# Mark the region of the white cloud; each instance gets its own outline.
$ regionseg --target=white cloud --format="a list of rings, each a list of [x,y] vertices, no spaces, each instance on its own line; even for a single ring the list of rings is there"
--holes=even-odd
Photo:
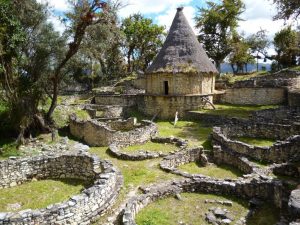
[[[186,5],[192,2],[192,0],[175,0],[177,1],[171,0],[128,0],[127,3],[124,3],[125,7],[124,7],[120,10],[119,15],[123,18],[129,16],[129,15],[134,13],[149,14],[158,14],[163,12],[169,9],[175,8],[182,5]]]
[[[239,24],[239,31],[243,32],[247,35],[249,35],[255,33],[261,29],[265,29],[268,33],[269,38],[272,40],[276,32],[280,31],[284,26],[285,25],[283,20],[279,20],[273,21],[273,18],[277,11],[276,6],[277,5],[272,4],[272,1],[268,0],[244,0],[244,1],[246,8],[245,12],[241,15],[241,18],[245,21],[240,21]]]
[[[69,7],[68,2],[67,0],[37,0],[38,2],[46,4],[47,2],[49,5],[49,6],[53,7],[54,10],[60,11],[64,12],[62,11],[67,11]]]
[[[171,8],[164,13],[156,17],[157,22],[159,25],[163,25],[166,26],[166,29],[169,30],[173,20],[176,13],[176,8],[174,7],[175,8]],[[197,10],[193,7],[189,6],[186,7],[185,6],[183,12],[187,19],[190,25],[193,29],[195,33],[197,32],[195,28],[195,23],[194,19],[196,11]]]

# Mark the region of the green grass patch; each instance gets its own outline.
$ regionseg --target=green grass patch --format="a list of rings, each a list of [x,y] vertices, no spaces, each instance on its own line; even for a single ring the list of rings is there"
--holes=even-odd
[[[229,178],[233,179],[237,179],[237,178],[242,176],[243,174],[241,171],[231,166],[223,164],[224,165],[218,165],[213,164],[203,167],[194,162],[182,165],[177,169],[183,170],[181,171],[187,172],[191,174],[200,174],[211,177],[221,179]]]
[[[19,186],[14,187],[0,190],[0,212],[11,211],[10,204],[20,204],[21,208],[17,209],[17,211],[27,209],[37,209],[46,207],[52,204],[62,202],[69,199],[72,196],[80,193],[87,184],[87,182],[82,180],[74,179],[63,179],[59,180],[44,180],[36,181],[25,183]]]
[[[82,110],[76,110],[75,113],[77,117],[78,118],[82,120],[86,120],[90,119],[90,117],[88,113],[86,112],[88,111]]]
[[[179,224],[180,220],[184,224],[202,224],[200,225],[208,224],[205,220],[205,213],[212,207],[216,207],[227,208],[235,218],[237,220],[247,215],[247,202],[243,200],[235,198],[229,197],[223,197],[215,195],[207,194],[184,193],[180,195],[182,196],[182,202],[172,197],[156,201],[152,203],[138,213],[136,219],[136,223],[139,225],[170,225]],[[233,201],[233,207],[228,207],[217,204],[205,204],[204,201],[208,199],[224,201],[228,200]]]
[[[11,156],[20,156],[21,154],[21,153],[18,149],[17,151],[17,146],[14,139],[1,139],[0,142],[0,160],[2,159],[6,159],[10,157]]]
[[[270,75],[270,73],[266,71],[258,71],[260,72],[255,72],[250,74],[240,75],[229,74],[225,74],[221,76],[221,80],[225,80],[226,81],[230,84],[234,84],[236,82],[241,81],[248,80],[252,78],[258,77],[262,77],[265,76]]]
[[[269,139],[259,138],[243,137],[237,137],[236,139],[239,141],[243,142],[247,144],[256,146],[265,147],[269,147],[273,145],[276,141],[277,140]]]
[[[106,153],[107,147],[93,147],[89,152],[96,154],[102,159],[106,159],[112,161],[115,166],[117,166],[122,173],[124,177],[124,181],[125,187],[132,186],[137,187],[135,186],[151,184],[152,183],[164,181],[177,177],[177,176],[172,174],[163,172],[159,167],[159,162],[160,164],[161,159],[148,160],[140,161],[123,161],[112,157]]]
[[[137,145],[129,146],[122,149],[122,151],[132,153],[140,151],[140,150],[152,152],[159,152],[168,153],[174,151],[178,149],[179,148],[172,144],[155,143],[153,142],[146,142],[148,143]]]
[[[210,114],[215,115],[230,117],[247,118],[255,111],[257,111],[267,109],[271,109],[278,108],[278,105],[268,105],[260,106],[242,105],[222,104],[217,104],[215,105],[216,109],[215,110],[213,109],[202,109],[198,111],[197,112]]]
[[[198,122],[186,121],[178,121],[175,127],[172,122],[164,121],[159,121],[157,122],[159,133],[159,135],[163,137],[168,137],[172,136],[180,138],[187,139],[189,142],[190,147],[192,147],[202,145],[206,149],[212,149],[211,143],[209,137],[212,131],[212,127],[208,127]]]

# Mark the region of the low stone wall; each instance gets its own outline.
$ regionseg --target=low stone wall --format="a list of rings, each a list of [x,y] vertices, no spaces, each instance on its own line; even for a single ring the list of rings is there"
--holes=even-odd
[[[153,123],[149,121],[142,121],[140,126],[135,126],[135,128],[131,130],[127,131],[113,130],[109,125],[109,123],[98,122],[97,120],[90,120],[84,121],[77,119],[75,115],[70,116],[70,130],[71,134],[80,139],[84,141],[88,144],[92,146],[108,146],[113,143],[119,146],[124,146],[136,144],[143,143],[149,140],[157,134],[157,126]],[[114,122],[115,127],[117,123],[121,123],[119,122]],[[128,128],[126,124],[126,127],[123,123],[124,128]]]
[[[300,178],[300,166],[296,164],[290,163],[284,163],[282,164],[274,164],[270,166],[270,169],[275,175],[286,176],[297,178]]]
[[[112,105],[113,106],[105,105],[87,104],[84,107],[84,108],[89,114],[91,118],[101,117],[104,118],[119,118],[123,116],[126,110],[124,106]],[[101,115],[99,115],[99,112],[101,112]],[[98,110],[98,114],[97,116],[97,112]]]
[[[236,104],[243,105],[269,105],[282,104],[286,102],[287,100],[287,90],[284,88],[232,88],[226,90],[225,94],[221,96],[220,101],[222,103]]]
[[[299,108],[295,107],[278,107],[280,108],[262,110],[256,111],[252,113],[251,119],[256,122],[265,123],[285,124],[292,124],[297,122],[300,123],[300,106]]]
[[[205,193],[226,195],[235,196],[245,199],[257,198],[274,203],[275,207],[281,207],[285,204],[284,199],[286,199],[289,194],[281,182],[269,180],[254,179],[244,180],[232,182],[216,180],[205,178],[195,177],[197,178],[178,180],[169,182],[145,188],[145,193],[136,197],[134,197],[127,203],[122,220],[122,224],[127,225],[135,225],[135,216],[140,210],[156,200],[172,196],[174,196],[179,193],[186,192]]]
[[[147,95],[143,95],[143,101],[138,105],[139,111],[140,111],[147,115],[156,115],[160,118],[165,119],[175,119],[175,113],[178,112],[180,118],[184,117],[187,111],[195,110],[199,109],[204,106],[205,103],[202,97],[206,97],[212,101],[212,95],[198,96],[200,95],[190,96],[163,96]]]
[[[113,144],[109,146],[108,151],[109,154],[117,158],[122,160],[139,161],[144,160],[157,158],[161,157],[165,157],[167,154],[160,152],[152,152],[142,149],[135,153],[131,153],[123,152],[121,148],[114,144]],[[188,142],[182,139],[170,137],[170,138],[159,137],[155,137],[151,139],[152,142],[159,143],[164,143],[173,144],[179,147],[178,151],[182,151],[183,149],[187,147]]]
[[[213,159],[215,164],[225,164],[230,165],[236,168],[237,168],[245,174],[250,174],[255,172],[260,174],[258,166],[251,162],[246,158],[234,152],[223,151],[220,146],[214,146],[213,151]]]
[[[110,105],[129,106],[133,106],[137,104],[136,98],[138,97],[135,95],[123,95],[107,94],[109,95],[102,94],[104,95],[97,94],[95,97],[95,104],[102,105]]]
[[[79,179],[90,180],[94,182],[92,186],[83,190],[80,194],[72,197],[68,200],[64,202],[51,205],[43,209],[33,210],[29,209],[14,213],[0,213],[0,224],[85,224],[89,224],[111,207],[117,196],[122,184],[122,177],[110,162],[100,160],[96,157],[88,154],[74,154],[76,153],[69,154],[66,153],[54,155],[33,157],[34,158],[24,158],[16,160],[12,160],[0,161],[0,188],[6,188],[21,184],[34,178],[41,179],[78,178]]]
[[[269,131],[270,135],[265,134],[257,132],[248,133],[244,130],[238,129],[235,127],[228,126],[225,128],[218,127],[214,127],[213,132],[213,143],[221,146],[223,150],[228,150],[233,151],[259,161],[273,162],[280,163],[290,161],[300,161],[300,135],[292,136],[284,141],[279,141],[270,147],[261,147],[249,145],[245,143],[238,141],[233,140],[229,135],[234,134],[238,136],[258,137],[271,138],[275,138],[276,136],[279,138],[283,138],[288,135],[290,135],[288,129],[284,135],[284,129],[281,134],[279,133],[274,133],[277,131],[268,128],[267,124],[261,124],[261,126],[264,126],[264,129]],[[254,130],[256,129],[254,124]]]
[[[290,89],[288,92],[288,102],[289,106],[298,107],[300,107],[300,88],[296,89]]]

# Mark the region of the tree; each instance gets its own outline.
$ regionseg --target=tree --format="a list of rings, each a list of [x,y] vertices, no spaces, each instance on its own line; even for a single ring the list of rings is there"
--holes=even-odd
[[[247,41],[251,50],[251,54],[255,56],[257,65],[257,73],[259,69],[258,66],[258,60],[261,59],[261,55],[266,56],[267,54],[267,49],[270,45],[270,42],[267,36],[267,34],[266,30],[262,30],[262,29],[255,34],[249,36],[246,41]]]
[[[68,45],[68,49],[65,54],[65,55],[55,69],[53,74],[51,78],[52,85],[51,104],[49,109],[47,113],[47,120],[50,121],[53,113],[57,105],[57,100],[59,92],[59,85],[62,78],[63,70],[72,57],[77,53],[81,45],[86,33],[88,27],[102,23],[111,24],[114,19],[114,12],[116,8],[110,5],[105,2],[97,0],[82,0],[80,1],[76,1],[70,2],[72,9],[66,15],[66,20],[70,23],[69,27],[66,32],[71,40]]]
[[[199,8],[199,15],[195,18],[197,23],[196,27],[200,29],[199,41],[204,44],[204,47],[209,57],[214,60],[219,71],[220,71],[220,65],[232,50],[232,48],[230,44],[232,39],[233,34],[237,28],[240,14],[244,11],[244,3],[240,0],[223,0],[220,4],[213,2],[207,2],[209,8]]]
[[[159,26],[153,23],[151,19],[144,18],[141,14],[133,14],[123,20],[122,24],[121,29],[124,33],[125,39],[125,45],[124,43],[126,58],[127,56],[127,72],[131,72],[134,70],[141,70],[145,71],[147,68],[162,46],[165,35],[163,26]]]
[[[240,72],[244,72],[244,66],[246,69],[246,73],[247,71],[248,73],[247,68],[248,63],[252,63],[255,61],[254,60],[250,53],[250,47],[248,43],[243,36],[239,35],[236,32],[233,36],[231,46],[232,46],[232,50],[230,54],[229,55],[229,59],[228,59],[232,67],[233,73],[236,74]]]
[[[278,5],[277,6],[278,13],[277,14],[274,18],[275,19],[283,19],[285,20],[292,19],[296,20],[299,17],[300,13],[300,4],[299,0],[273,0],[274,4]]]
[[[19,132],[19,136],[18,141],[21,142],[26,131],[29,127],[36,126],[47,129],[42,120],[38,108],[39,102],[44,98],[45,94],[44,88],[47,86],[47,79],[52,70],[52,66],[56,65],[57,60],[65,45],[64,41],[60,38],[59,33],[54,31],[53,26],[47,22],[47,11],[46,6],[39,4],[33,0],[27,0],[25,1],[2,1],[0,4],[0,11],[1,15],[0,22],[1,26],[0,33],[1,48],[0,59],[0,79],[2,87],[4,91],[3,99],[9,107],[9,115],[7,119],[10,121],[14,129]]]
[[[274,41],[274,43],[275,49],[277,53],[276,60],[277,60],[279,65],[279,69],[288,67],[293,66],[297,64],[297,55],[298,57],[300,51],[299,46],[299,40],[298,33],[289,26],[288,26],[275,34]]]

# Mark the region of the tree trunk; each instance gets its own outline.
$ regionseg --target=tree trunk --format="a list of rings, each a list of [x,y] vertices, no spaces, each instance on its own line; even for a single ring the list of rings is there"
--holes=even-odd
[[[51,121],[51,118],[54,111],[57,105],[58,91],[58,83],[57,79],[54,79],[53,82],[53,94],[50,108],[49,109],[47,115],[47,120],[50,121]]]
[[[258,53],[256,59],[257,57],[257,73],[259,70],[259,66],[258,57]]]

